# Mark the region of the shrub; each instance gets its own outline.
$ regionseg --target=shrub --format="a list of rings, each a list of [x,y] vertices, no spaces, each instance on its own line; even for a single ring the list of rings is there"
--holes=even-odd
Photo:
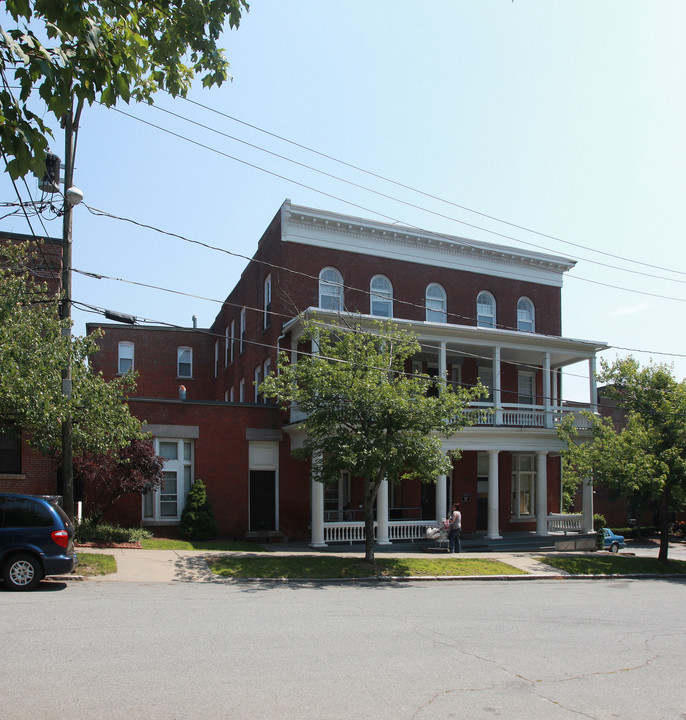
[[[603,528],[606,527],[606,520],[604,516],[600,514],[594,514],[593,522],[593,526],[596,533],[596,550],[604,550],[604,541]]]
[[[91,519],[86,519],[79,523],[75,523],[75,541],[78,543],[93,543],[106,545],[116,543],[135,543],[153,537],[152,533],[148,530],[143,528],[125,528],[115,525],[106,524],[97,522]]]
[[[179,528],[179,537],[184,540],[196,540],[203,541],[217,539],[217,524],[203,481],[198,479],[194,483],[190,490],[185,507],[182,513]]]

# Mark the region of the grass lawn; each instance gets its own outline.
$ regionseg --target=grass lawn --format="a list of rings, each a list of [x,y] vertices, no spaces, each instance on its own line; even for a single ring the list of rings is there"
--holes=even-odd
[[[255,543],[244,541],[186,541],[173,539],[155,538],[142,540],[141,545],[143,549],[184,550],[198,550],[209,551],[213,550],[222,551],[231,551],[256,553],[270,551]]]
[[[96,553],[89,553],[78,551],[78,564],[76,570],[77,574],[85,576],[104,575],[114,573],[117,571],[116,561],[112,555]]]
[[[541,561],[550,566],[575,575],[612,575],[635,574],[686,574],[686,561],[671,560],[666,563],[661,562],[655,558],[633,557],[613,555],[564,556],[549,556],[537,558]]]
[[[239,578],[343,579],[348,578],[428,576],[509,575],[521,575],[527,573],[502,562],[484,559],[421,559],[377,558],[375,568],[368,567],[361,559],[331,556],[278,556],[271,555],[263,557],[231,556],[212,558],[208,560],[213,573],[226,577]]]

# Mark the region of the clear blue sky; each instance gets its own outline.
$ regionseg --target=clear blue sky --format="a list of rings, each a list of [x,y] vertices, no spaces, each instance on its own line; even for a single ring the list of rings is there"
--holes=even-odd
[[[677,377],[686,376],[686,340],[681,319],[686,307],[686,268],[682,221],[685,192],[686,64],[684,36],[686,5],[682,0],[434,0],[424,3],[396,0],[332,2],[325,0],[254,0],[239,30],[223,36],[235,80],[218,90],[192,92],[193,99],[230,116],[446,201],[442,202],[362,174],[185,101],[158,96],[158,107],[391,197],[382,197],[295,165],[147,106],[119,106],[138,120],[96,106],[83,113],[74,180],[90,206],[248,256],[285,197],[298,204],[401,223],[475,239],[542,250],[579,260],[563,288],[563,335],[606,342],[618,349],[603,354],[609,361],[633,348],[638,359],[674,362]],[[245,266],[245,261],[129,224],[91,215],[82,205],[74,213],[74,268],[150,284],[222,301]],[[188,326],[196,314],[201,328],[211,325],[218,303],[75,275],[74,300],[162,322]],[[563,396],[585,400],[588,385],[569,375]],[[0,220],[0,230],[27,232],[26,221],[18,217]],[[457,204],[552,237],[539,235],[467,212]],[[222,155],[139,122],[144,120],[219,151]],[[75,311],[75,332],[100,316]],[[13,200],[13,190],[5,175],[0,180],[0,200]],[[50,234],[61,236],[59,220],[46,225]],[[62,156],[62,138],[54,149]]]

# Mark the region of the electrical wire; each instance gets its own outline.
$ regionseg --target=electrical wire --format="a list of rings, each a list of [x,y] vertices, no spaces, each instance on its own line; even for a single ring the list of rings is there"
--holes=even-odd
[[[404,189],[493,221],[548,239],[615,259],[650,268],[686,276],[686,271],[681,271],[632,259],[627,257],[613,254],[591,247],[565,240],[557,236],[541,232],[519,224],[468,207],[389,178],[309,147],[218,110],[189,98],[181,98],[187,102],[286,143],[346,167]],[[616,266],[606,266],[618,269]],[[595,262],[590,259],[586,262]],[[517,242],[525,242],[518,239]]]
[[[110,108],[121,114],[160,131],[254,169],[321,195],[372,214],[389,221],[394,224],[400,223],[407,228],[433,235],[437,238],[447,239],[451,236],[438,233],[433,233],[413,224],[406,223],[392,216],[335,195],[272,171],[260,166],[224,152],[214,147],[197,141],[163,127],[116,108]],[[525,241],[520,238],[476,225],[400,200],[368,188],[362,188],[368,191],[409,206],[441,217],[509,241],[523,244],[550,252],[549,248],[533,243]],[[615,266],[584,258],[585,262],[620,271],[670,282],[686,284],[686,280],[680,280]],[[646,292],[633,288],[626,288],[618,286],[611,286],[628,292],[686,303],[686,299],[675,298]],[[583,278],[586,282],[604,285],[594,280]],[[349,182],[338,177],[342,182]],[[348,183],[360,187],[364,187],[352,183]],[[570,275],[571,279],[578,276]],[[666,268],[659,269],[670,271]],[[317,172],[321,171],[310,168]],[[526,280],[524,276],[519,277]],[[270,154],[275,154],[265,150]]]

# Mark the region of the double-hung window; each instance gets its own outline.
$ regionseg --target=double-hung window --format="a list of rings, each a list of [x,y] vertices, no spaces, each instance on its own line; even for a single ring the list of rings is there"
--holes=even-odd
[[[483,399],[487,401],[492,401],[493,399],[494,378],[492,366],[478,366],[478,378],[483,386],[487,388],[489,393],[487,398]]]
[[[272,285],[271,274],[269,274],[264,281],[264,327],[265,329],[269,327],[271,323],[272,297]]]
[[[246,308],[242,307],[240,314],[240,336],[239,353],[241,354],[245,351],[246,328]]]
[[[518,301],[517,308],[517,329],[520,331],[533,333],[535,331],[534,312],[534,307],[533,303],[530,299],[523,297]]]
[[[370,314],[374,316],[389,318],[393,317],[393,291],[391,283],[387,277],[381,275],[377,275],[372,278],[370,285]]]
[[[324,310],[330,310],[340,312],[343,310],[343,281],[342,276],[339,271],[331,267],[327,267],[320,272],[319,279],[319,307]]]
[[[443,323],[447,322],[447,302],[446,293],[443,287],[436,283],[431,283],[426,289],[425,303],[426,307],[426,321],[433,322],[439,322]]]
[[[192,348],[188,347],[177,347],[177,376],[180,378],[192,378]]]
[[[494,328],[496,325],[496,307],[495,298],[488,291],[483,291],[478,294],[477,301],[477,326]]]
[[[126,374],[134,369],[134,342],[123,341],[118,343],[118,374]]]
[[[518,403],[521,405],[535,405],[536,396],[535,391],[535,375],[533,372],[525,371],[519,371],[518,376]]]

